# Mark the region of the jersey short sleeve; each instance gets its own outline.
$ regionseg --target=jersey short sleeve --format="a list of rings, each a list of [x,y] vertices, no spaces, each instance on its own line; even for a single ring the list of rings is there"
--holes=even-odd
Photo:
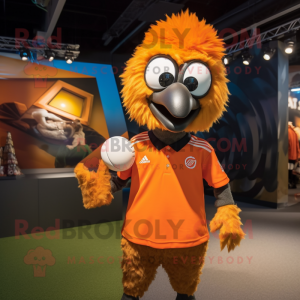
[[[203,165],[202,171],[202,175],[209,185],[215,188],[217,188],[221,187],[225,185],[230,181],[227,175],[223,169],[216,155],[214,150],[213,150],[209,153],[208,153],[203,162],[202,167]]]

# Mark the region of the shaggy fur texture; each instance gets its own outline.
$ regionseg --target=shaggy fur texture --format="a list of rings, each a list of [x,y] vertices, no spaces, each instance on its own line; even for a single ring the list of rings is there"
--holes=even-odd
[[[184,294],[193,295],[197,289],[200,279],[201,271],[203,267],[208,246],[208,241],[204,243],[194,247],[176,249],[157,249],[142,245],[134,244],[123,238],[121,242],[121,245],[123,253],[122,267],[123,273],[123,281],[124,293],[129,295],[142,297],[155,277],[158,266],[162,265],[169,277],[170,282],[173,288],[177,293]]]
[[[134,55],[127,63],[123,74],[121,75],[123,87],[122,91],[123,103],[131,119],[133,119],[140,125],[146,125],[151,130],[158,128],[166,130],[162,124],[155,118],[149,109],[147,99],[153,92],[146,85],[144,79],[144,74],[146,66],[151,57],[160,54],[165,54],[171,56],[179,66],[190,60],[198,59],[208,64],[212,74],[212,85],[208,95],[199,100],[201,105],[201,110],[197,117],[185,130],[187,132],[208,131],[212,124],[220,118],[225,110],[228,99],[229,92],[227,86],[226,70],[221,60],[224,54],[225,49],[222,40],[218,38],[216,31],[212,26],[205,23],[205,20],[199,21],[195,14],[191,14],[187,11],[175,16],[174,14],[165,21],[158,21],[156,25],[152,25],[146,34],[142,44],[136,48]],[[183,34],[185,30],[189,30],[182,44],[175,32]],[[153,44],[153,35],[158,37],[157,42]],[[161,43],[171,45],[172,48],[165,48]]]
[[[110,182],[111,176],[107,167],[101,159],[98,169],[96,174],[94,171],[91,172],[85,167],[83,163],[79,163],[76,167],[74,171],[78,180],[82,193],[84,207],[88,209],[110,204],[113,198],[111,191],[111,187]]]
[[[152,114],[148,105],[147,99],[153,92],[145,85],[144,74],[146,66],[151,57],[160,54],[170,55],[179,66],[188,61],[195,59],[203,60],[209,66],[212,76],[212,85],[208,94],[200,100],[201,109],[199,114],[196,118],[185,130],[186,132],[195,131],[208,131],[212,124],[218,120],[226,109],[229,94],[224,66],[221,60],[224,54],[224,48],[223,41],[217,37],[216,32],[211,25],[207,25],[204,20],[199,21],[195,14],[187,12],[167,17],[167,21],[159,21],[149,29],[142,44],[137,47],[132,58],[128,61],[124,72],[121,76],[123,85],[122,93],[124,105],[131,119],[135,120],[140,125],[145,125],[151,130],[157,129],[166,130],[163,126]],[[197,289],[209,241],[194,247],[173,249],[157,249],[132,243],[123,238],[121,244],[123,252],[123,258],[122,265],[124,294],[142,297],[155,277],[157,267],[161,265],[166,270],[173,288],[177,293],[192,295]],[[75,172],[82,190],[83,200],[85,208],[91,208],[110,204],[112,199],[109,172],[102,160],[97,173],[89,172],[82,163],[76,167]],[[235,205],[229,205],[218,208],[217,212],[210,224],[211,232],[220,229],[220,236],[221,250],[227,245],[229,252],[236,247],[245,235],[240,227],[241,223],[239,216],[240,209]],[[183,33],[187,28],[188,32],[181,45],[175,32]],[[161,42],[171,45],[171,48],[162,47]],[[157,36],[157,42],[153,43],[153,36]]]
[[[241,211],[236,205],[227,205],[218,208],[217,212],[213,218],[210,223],[210,232],[214,232],[220,228],[220,234],[219,234],[221,250],[227,245],[228,253],[236,247],[240,245],[240,241],[245,238],[245,234],[240,226],[242,225],[239,215]]]

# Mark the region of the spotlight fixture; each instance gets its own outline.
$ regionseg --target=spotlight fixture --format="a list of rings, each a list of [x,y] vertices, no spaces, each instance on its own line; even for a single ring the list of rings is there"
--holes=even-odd
[[[265,49],[263,57],[265,60],[270,60],[273,56],[276,50],[277,49],[272,49],[266,48],[268,49]]]
[[[53,51],[49,50],[45,50],[44,55],[44,57],[50,61],[50,62],[54,60],[55,56],[55,53]]]
[[[20,51],[20,56],[23,61],[27,61],[30,57],[30,51],[28,49],[24,48],[23,47]]]
[[[223,57],[223,61],[224,65],[228,65],[232,62],[233,58],[232,56],[227,55]]]
[[[244,52],[242,55],[242,60],[244,65],[249,65],[253,57],[253,56],[250,55],[249,52]]]
[[[285,49],[285,53],[290,54],[293,52],[294,46],[294,41],[290,39],[289,39],[285,41],[285,46],[286,44]]]
[[[68,64],[72,64],[73,60],[74,62],[74,57],[72,52],[69,51],[65,53],[65,59]]]

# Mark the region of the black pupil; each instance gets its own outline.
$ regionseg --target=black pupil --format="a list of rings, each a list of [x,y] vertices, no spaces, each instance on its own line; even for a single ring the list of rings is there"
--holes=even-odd
[[[162,87],[166,87],[172,84],[174,80],[174,76],[170,73],[168,72],[164,72],[166,73],[162,73],[159,77],[159,82]]]
[[[184,85],[189,89],[187,90],[192,91],[196,90],[196,89],[198,86],[198,82],[196,78],[194,77],[188,77],[184,80]]]

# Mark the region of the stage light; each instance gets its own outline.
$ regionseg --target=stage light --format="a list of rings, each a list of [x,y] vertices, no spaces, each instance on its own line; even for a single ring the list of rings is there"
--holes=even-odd
[[[227,55],[223,57],[223,61],[224,65],[228,65],[232,62],[233,58],[234,57],[230,56]]]
[[[292,88],[291,91],[294,92],[300,91],[300,88]]]
[[[49,50],[45,50],[44,57],[50,61],[53,61],[55,57],[55,53],[53,51]]]
[[[263,58],[266,60],[270,60],[273,56],[276,50],[274,49],[266,49],[264,52]]]
[[[293,41],[289,39],[285,41],[286,47],[285,46],[285,51],[287,54],[291,54],[293,52],[294,48],[294,41]]]
[[[27,49],[24,48],[20,50],[20,56],[23,61],[27,61],[30,57],[30,51]]]
[[[242,55],[242,60],[244,65],[249,65],[253,57],[247,52],[244,52]]]
[[[66,52],[65,57],[65,59],[68,64],[72,64],[73,60],[74,60],[73,53],[71,52]]]

